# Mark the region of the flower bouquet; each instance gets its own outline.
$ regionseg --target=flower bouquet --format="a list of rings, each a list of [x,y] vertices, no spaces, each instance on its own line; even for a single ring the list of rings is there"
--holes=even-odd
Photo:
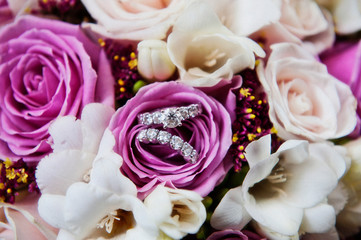
[[[356,239],[361,226],[361,133],[360,129],[361,101],[361,1],[355,0],[132,0],[0,0],[0,239],[60,239],[64,240],[87,239],[165,240],[174,239],[253,239]]]

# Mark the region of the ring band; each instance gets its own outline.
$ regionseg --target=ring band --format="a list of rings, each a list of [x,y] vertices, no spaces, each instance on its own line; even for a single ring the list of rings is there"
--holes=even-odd
[[[183,157],[186,161],[193,164],[197,162],[198,158],[198,154],[196,150],[187,142],[183,141],[179,136],[173,135],[170,133],[166,131],[160,130],[153,128],[147,128],[149,129],[144,129],[139,132],[137,136],[137,138],[139,142],[148,143],[157,143],[167,145],[169,145],[171,149],[178,151]]]
[[[176,107],[165,108],[154,112],[150,112],[143,113],[138,115],[138,120],[140,124],[147,125],[152,125],[163,124],[163,129],[170,128],[174,128],[178,127],[182,125],[182,121],[188,119],[195,117],[201,113],[201,109],[200,104],[192,104],[188,106]]]

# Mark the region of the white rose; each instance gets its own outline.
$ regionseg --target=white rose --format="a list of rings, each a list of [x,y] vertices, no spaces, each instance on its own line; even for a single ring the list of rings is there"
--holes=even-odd
[[[84,24],[83,26],[103,36],[114,39],[129,39],[133,40],[156,39],[164,39],[167,35],[168,31],[174,23],[180,13],[190,1],[188,0],[170,0],[166,1],[158,0],[110,0],[106,1],[102,0],[82,0],[82,2],[90,14],[97,22],[97,24]]]
[[[265,69],[261,63],[257,70],[260,80],[267,94],[270,107],[269,114],[271,120],[281,138],[288,139],[294,138],[315,141],[338,138],[346,135],[352,132],[356,125],[356,101],[349,87],[329,74],[325,65],[316,61],[312,55],[299,46],[287,43],[280,43],[272,46],[272,52]]]
[[[286,42],[291,42],[299,44],[304,44],[311,51],[316,54],[332,46],[335,36],[333,27],[332,18],[328,12],[323,10],[312,0],[272,0],[276,5],[280,7],[281,15],[280,20],[261,29],[258,33],[261,37],[266,35],[266,45],[272,45],[273,43]]]
[[[249,38],[237,36],[224,26],[216,14],[209,5],[202,2],[198,2],[193,4],[188,8],[184,12],[178,19],[174,26],[173,31],[168,38],[167,45],[170,58],[177,67],[180,73],[180,78],[182,83],[192,86],[203,87],[208,87],[216,85],[222,79],[230,80],[234,74],[239,72],[246,68],[253,68],[255,64],[255,54],[259,56],[263,57],[265,54],[261,47]]]

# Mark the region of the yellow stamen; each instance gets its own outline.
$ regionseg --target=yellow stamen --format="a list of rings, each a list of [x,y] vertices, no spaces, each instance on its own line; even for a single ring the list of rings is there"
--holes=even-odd
[[[137,63],[137,59],[132,59],[134,60],[130,60],[128,64],[128,66],[131,68],[129,69],[134,69],[137,65],[138,61]]]
[[[251,95],[251,93],[250,93],[248,88],[241,88],[240,90],[240,94],[243,96],[247,97]]]
[[[232,138],[232,142],[234,143],[238,141],[238,137],[237,134],[234,134]]]
[[[112,58],[116,61],[119,60],[119,55],[116,55]]]
[[[103,39],[101,37],[100,39],[99,37],[98,42],[101,47],[104,47],[105,45],[105,43]]]
[[[254,134],[248,133],[250,134],[247,134],[248,139],[249,141],[253,141],[256,137],[256,135]]]
[[[136,57],[136,55],[133,51],[130,55],[131,60],[132,59],[135,59]]]
[[[13,163],[12,162],[9,158],[6,158],[4,164],[5,162],[5,167],[8,168],[11,166],[12,166]]]
[[[16,175],[14,169],[7,169],[6,172],[6,178],[10,180],[15,179]]]
[[[123,80],[122,79],[118,79],[118,83],[121,87],[122,86],[125,84]]]

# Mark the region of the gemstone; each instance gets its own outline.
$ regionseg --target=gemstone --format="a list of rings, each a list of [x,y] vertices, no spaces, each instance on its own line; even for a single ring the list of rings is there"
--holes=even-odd
[[[151,125],[153,123],[153,119],[151,114],[149,113],[143,113],[145,114],[141,114],[140,117],[140,122],[145,125]]]
[[[198,154],[196,150],[193,150],[189,158],[190,163],[194,164],[195,163],[197,162],[198,158]]]
[[[182,118],[182,120],[188,119],[189,117],[188,111],[188,107],[180,107],[179,110],[178,110]]]
[[[193,104],[189,106],[188,109],[188,113],[190,117],[194,117],[198,115],[200,113],[199,106],[198,104]]]
[[[193,150],[193,148],[189,143],[185,142],[182,147],[181,152],[184,157],[189,157],[191,154]]]
[[[147,129],[144,129],[140,131],[137,136],[138,141],[143,142],[147,140],[148,139],[147,136]]]
[[[182,118],[180,113],[177,110],[177,108],[168,108],[164,110],[162,110],[163,115],[164,113],[165,118],[163,123],[163,127],[166,128],[174,128],[180,126],[181,126],[181,122]]]
[[[169,132],[164,131],[160,131],[157,137],[158,142],[162,144],[166,144],[169,143],[172,136]]]
[[[183,144],[183,140],[180,137],[173,135],[171,139],[170,140],[170,146],[173,147],[171,148],[175,150],[179,150],[181,149]]]
[[[147,137],[150,142],[154,142],[157,138],[157,136],[159,132],[159,130],[158,129],[150,128],[147,131]]]
[[[151,115],[153,115],[153,123],[156,124],[161,124],[163,123],[165,119],[165,115],[162,112],[158,111],[156,112],[155,112]]]

